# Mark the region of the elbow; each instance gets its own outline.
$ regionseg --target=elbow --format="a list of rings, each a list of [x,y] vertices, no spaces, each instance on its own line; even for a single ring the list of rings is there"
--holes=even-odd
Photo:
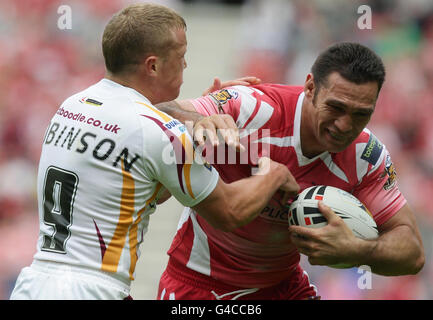
[[[421,251],[418,256],[415,260],[411,274],[413,275],[417,274],[421,271],[425,264],[425,256],[423,250],[419,250]]]
[[[425,257],[424,248],[421,241],[421,243],[418,243],[417,248],[417,252],[416,256],[414,260],[412,274],[414,275],[420,272],[423,268],[425,264]]]
[[[411,256],[407,261],[406,259],[407,265],[406,270],[400,275],[415,275],[419,273],[423,268],[425,264],[425,258],[424,251],[422,247],[418,247],[416,251]]]

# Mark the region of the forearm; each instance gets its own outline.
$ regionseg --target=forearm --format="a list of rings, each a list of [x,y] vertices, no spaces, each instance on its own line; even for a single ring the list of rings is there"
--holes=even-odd
[[[231,212],[233,212],[232,218],[236,227],[239,227],[247,224],[256,218],[258,215],[268,203],[272,197],[287,180],[287,174],[279,168],[276,168],[265,175],[255,175],[245,179],[239,180],[228,185],[227,186],[227,197],[230,201]],[[238,196],[233,197],[234,193]]]
[[[359,244],[356,248],[355,259],[355,265],[366,265],[370,267],[373,273],[388,276],[392,276],[412,274],[418,273],[422,268],[424,264],[424,256],[422,244],[418,240],[413,231],[408,225],[401,225],[381,234],[377,240],[363,240],[359,239]]]
[[[166,102],[155,105],[158,109],[166,113],[184,123],[188,121],[193,121],[191,122],[195,123],[204,117],[199,113],[194,111],[192,107],[183,100],[181,104],[177,101],[173,100],[173,101]]]
[[[289,176],[287,168],[282,165],[272,162],[269,171],[264,171],[264,175],[256,175],[227,184],[220,179],[214,191],[203,201],[192,208],[215,228],[229,232],[248,223],[258,216],[261,211],[269,201],[276,191],[280,188],[287,190],[287,194],[295,194],[299,187],[293,177]]]

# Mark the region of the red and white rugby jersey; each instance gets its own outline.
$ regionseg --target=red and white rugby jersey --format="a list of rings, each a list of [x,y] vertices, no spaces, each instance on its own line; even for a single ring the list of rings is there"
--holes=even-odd
[[[180,202],[186,206],[194,206],[207,197],[216,186],[219,176],[214,168],[191,160],[193,155],[192,141],[183,124],[156,109],[147,99],[136,91],[104,78],[96,84],[64,101],[51,121],[44,138],[38,173],[38,196],[40,232],[34,259],[51,261],[86,267],[107,272],[128,284],[133,279],[136,262],[140,254],[139,247],[147,230],[150,215],[155,211],[157,201],[166,189]]]
[[[241,143],[248,148],[242,156],[237,158],[238,164],[222,164],[213,153],[209,160],[219,172],[224,181],[231,182],[251,175],[251,165],[258,156],[269,154],[273,160],[286,164],[300,185],[302,190],[313,185],[331,185],[350,192],[360,199],[369,209],[378,225],[384,223],[404,205],[406,201],[396,186],[395,174],[390,157],[384,145],[366,128],[345,151],[338,153],[325,152],[311,159],[303,156],[300,143],[300,124],[302,105],[304,95],[302,87],[264,84],[252,87],[234,86],[191,101],[198,112],[207,115],[224,112],[232,116],[240,129]],[[215,230],[191,209],[186,208],[178,226],[178,230],[169,252],[171,258],[193,270],[203,273],[224,282],[242,287],[265,287],[275,284],[288,277],[301,258],[298,252],[290,240],[288,230],[288,209],[279,204],[279,194],[277,193],[256,219],[249,224],[228,233]],[[256,152],[249,152],[255,148]]]

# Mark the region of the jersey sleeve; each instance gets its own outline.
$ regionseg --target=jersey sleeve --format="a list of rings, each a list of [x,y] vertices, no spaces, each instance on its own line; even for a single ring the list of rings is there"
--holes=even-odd
[[[272,116],[276,117],[274,108],[266,95],[257,88],[244,86],[234,86],[213,92],[206,96],[191,100],[190,101],[198,112],[206,116],[220,113],[231,115],[236,123],[237,128],[247,130],[244,134],[248,134],[263,127],[271,118]]]
[[[195,99],[190,100],[197,112],[203,115],[208,116],[221,113],[230,114],[236,120],[237,116],[238,116],[242,101],[242,91],[246,91],[248,87],[238,86],[227,88],[217,91],[211,93],[205,96]]]
[[[361,159],[368,162],[369,169],[359,185],[355,190],[353,194],[368,208],[377,224],[380,225],[384,223],[388,220],[402,208],[406,204],[406,200],[397,187],[396,171],[390,155],[385,146],[372,134],[368,142],[361,155]]]
[[[183,206],[192,207],[204,200],[216,187],[219,177],[218,172],[201,158],[199,154],[195,152],[191,138],[184,125],[178,121],[173,119],[167,122],[163,120],[148,116],[149,120],[143,130],[144,140],[144,153],[146,156],[144,160],[144,167],[150,178],[159,181]]]

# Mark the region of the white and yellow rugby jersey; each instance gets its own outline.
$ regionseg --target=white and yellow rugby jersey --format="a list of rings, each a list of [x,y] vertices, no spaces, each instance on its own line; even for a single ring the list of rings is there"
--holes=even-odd
[[[88,267],[112,273],[117,278],[127,283],[134,278],[134,270],[139,254],[139,246],[148,227],[149,215],[155,211],[156,202],[166,189],[185,206],[194,206],[207,197],[216,186],[218,179],[218,172],[201,161],[192,161],[194,155],[192,141],[183,124],[156,109],[146,98],[137,92],[107,79],[103,80],[81,92],[70,97],[63,103],[51,121],[44,138],[38,174],[38,196],[40,231],[35,259],[52,261]]]

